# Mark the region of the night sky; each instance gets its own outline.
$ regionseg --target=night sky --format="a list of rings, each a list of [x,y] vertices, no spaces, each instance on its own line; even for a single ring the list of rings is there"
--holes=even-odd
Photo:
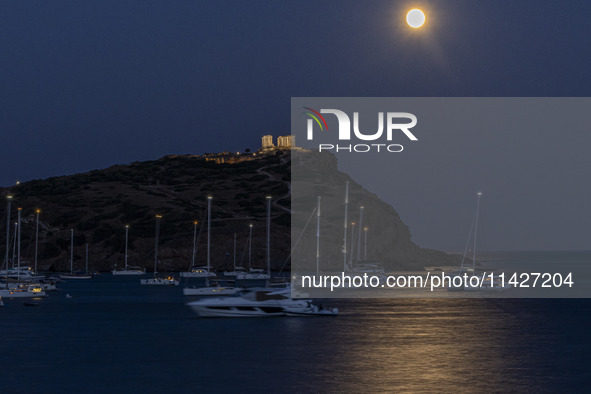
[[[0,1],[0,127],[2,131],[0,185],[91,170],[141,160],[154,160],[164,155],[257,149],[263,134],[285,135],[290,133],[290,98],[312,96],[525,96],[586,97],[591,93],[591,1],[467,1],[278,1],[147,1],[66,1]],[[417,6],[427,13],[427,27],[413,32],[405,25],[405,12]],[[589,249],[584,237],[568,243],[568,233],[583,230],[569,227],[563,242],[551,248]],[[535,240],[539,224],[522,230],[530,235],[528,248],[545,249],[548,242]],[[453,249],[455,245],[438,245],[434,234],[416,240],[422,245]],[[463,246],[466,227],[457,226],[458,246]],[[589,177],[575,192],[589,192]],[[421,232],[429,223],[407,223]],[[441,190],[447,199],[454,191]],[[556,200],[565,191],[556,189]],[[589,212],[589,204],[578,209]]]

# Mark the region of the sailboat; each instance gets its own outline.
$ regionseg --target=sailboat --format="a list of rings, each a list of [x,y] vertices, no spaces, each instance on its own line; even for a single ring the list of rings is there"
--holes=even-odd
[[[197,229],[198,221],[194,221],[194,228],[192,260],[191,268],[189,271],[181,272],[179,277],[192,278],[197,278],[216,277],[215,273],[209,271],[208,267],[196,267],[195,264],[197,249]]]
[[[128,241],[129,225],[125,225],[125,247],[124,268],[121,270],[114,269],[112,272],[113,275],[141,275],[145,274],[145,268],[142,268],[134,266],[128,266]]]
[[[243,289],[229,286],[210,285],[209,277],[206,277],[206,287],[187,287],[183,288],[183,294],[186,296],[207,296],[232,295],[241,291]],[[208,195],[207,200],[208,204],[207,205],[207,265],[206,269],[209,273],[211,269],[210,257],[211,241],[211,205],[212,197]]]
[[[271,277],[267,274],[266,274],[264,269],[260,268],[251,268],[252,246],[252,236],[253,226],[251,223],[249,226],[249,236],[248,240],[249,244],[248,253],[249,253],[248,260],[248,271],[242,270],[236,271],[236,269],[234,270],[236,279],[239,280],[267,280]]]
[[[84,272],[78,271],[80,272],[73,272],[73,251],[74,231],[75,230],[71,229],[70,265],[70,273],[65,273],[60,275],[60,278],[65,279],[77,279],[81,280],[92,279],[93,275],[88,272],[88,244],[86,244],[86,268]]]
[[[236,277],[240,275],[247,273],[244,267],[236,266],[236,247],[237,235],[238,234],[234,233],[234,244],[233,265],[233,270],[231,271],[224,271],[223,275],[227,277]]]
[[[145,279],[141,279],[140,282],[141,285],[158,285],[179,286],[179,280],[171,276],[167,276],[161,277],[157,276],[158,250],[159,237],[160,221],[162,217],[161,215],[156,215],[156,226],[155,249],[154,274],[154,278]]]
[[[463,278],[462,282],[460,286],[455,286],[453,280],[447,288],[448,291],[487,291],[491,290],[500,291],[509,289],[511,285],[507,283],[502,283],[501,280],[495,281],[494,276],[491,278],[490,274],[486,275],[483,273],[477,273],[476,268],[476,247],[478,224],[480,205],[480,201],[482,193],[478,191],[477,196],[476,210],[472,227],[468,239],[459,269],[451,273],[452,278],[458,276]],[[472,267],[465,266],[465,262],[471,238],[473,242],[472,251]]]
[[[6,265],[7,270],[6,283],[4,284],[4,288],[0,289],[0,297],[9,298],[20,298],[41,297],[46,295],[46,294],[42,287],[38,284],[33,284],[20,281],[20,274],[21,270],[20,261],[20,245],[21,223],[21,208],[18,208],[18,215],[17,226],[18,232],[15,241],[18,246],[17,259],[17,281],[11,283],[8,274],[8,256],[9,240],[10,218],[10,207],[12,196],[7,196],[8,203],[7,226],[7,240]]]

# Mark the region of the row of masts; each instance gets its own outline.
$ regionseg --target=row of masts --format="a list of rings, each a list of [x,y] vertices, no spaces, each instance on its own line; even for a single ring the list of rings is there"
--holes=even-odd
[[[16,256],[16,263],[17,272],[20,272],[21,256],[21,214],[22,208],[17,208],[17,221],[15,224],[15,241],[14,246],[17,250],[13,252],[13,261]],[[9,260],[10,240],[11,209],[13,196],[7,195],[7,210],[5,267],[7,273],[9,268],[8,264]],[[213,197],[208,195],[207,200],[207,268],[209,273],[211,267],[211,204]],[[271,196],[266,196],[267,204],[267,231],[266,238],[267,246],[266,251],[267,269],[267,273],[270,277],[271,262],[270,264],[270,226]],[[155,215],[156,220],[155,241],[154,272],[157,273],[160,224],[163,215]],[[34,272],[37,273],[38,253],[39,217],[41,210],[36,208],[35,252],[34,263]],[[125,225],[125,247],[124,260],[125,270],[129,268],[128,260],[129,225]],[[197,229],[198,221],[194,221],[192,261],[192,267],[195,267],[197,238]],[[74,247],[74,229],[70,229],[70,273],[73,273]],[[252,235],[253,225],[249,223],[249,269],[252,253]],[[236,270],[236,240],[237,234],[234,232],[234,270]],[[88,243],[86,243],[86,272],[88,272]]]
[[[207,200],[207,258],[207,272],[211,272],[211,205],[213,197],[208,195]],[[271,196],[266,196],[267,204],[267,231],[266,238],[267,246],[266,250],[267,274],[270,278],[271,263],[270,262],[270,224],[271,202]],[[156,222],[155,233],[154,273],[156,274],[159,259],[159,255],[158,251],[159,247],[160,223],[163,215],[155,215]],[[197,227],[200,222],[195,219],[193,233],[193,244],[191,262],[191,269],[195,268],[195,264],[197,252]],[[125,225],[125,270],[128,270],[128,253],[129,225]],[[252,254],[252,236],[253,224],[249,224],[249,270]],[[237,234],[234,232],[234,256],[233,261],[234,271],[236,271],[236,244]]]
[[[354,253],[353,246],[355,235],[356,222],[351,222],[351,252],[348,254],[348,233],[349,223],[348,219],[349,191],[349,182],[347,181],[345,185],[345,196],[344,219],[343,254],[343,273],[353,268],[353,259]],[[356,260],[361,262],[361,246],[362,230],[364,235],[364,248],[363,261],[367,261],[367,236],[368,228],[367,226],[363,227],[363,218],[364,206],[360,206],[359,217],[359,229],[357,239],[357,253]],[[316,239],[317,237],[316,254],[316,270],[317,276],[319,275],[320,263],[320,228],[321,196],[317,196],[317,201],[316,216],[317,220]]]
[[[13,249],[13,269],[14,267],[14,258],[16,254],[17,266],[17,278],[20,282],[21,248],[21,216],[22,208],[18,207],[17,210],[17,221],[15,224],[15,242],[14,246],[16,249],[16,253]],[[8,280],[9,260],[10,238],[11,210],[11,207],[13,196],[8,194],[7,199],[7,212],[6,235],[5,271],[7,282]],[[35,252],[34,261],[35,273],[37,270],[38,245],[39,215],[41,211],[37,208],[36,212]]]

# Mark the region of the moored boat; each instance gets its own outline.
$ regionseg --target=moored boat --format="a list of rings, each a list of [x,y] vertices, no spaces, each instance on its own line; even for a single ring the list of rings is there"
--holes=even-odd
[[[47,295],[40,285],[36,284],[21,283],[14,287],[9,287],[5,289],[0,289],[0,297],[7,298],[23,298],[42,297]]]
[[[146,272],[145,268],[141,268],[136,266],[128,266],[128,245],[129,225],[125,225],[125,249],[124,264],[124,268],[118,270],[116,267],[112,272],[113,275],[120,275],[124,276],[137,275],[142,275]]]

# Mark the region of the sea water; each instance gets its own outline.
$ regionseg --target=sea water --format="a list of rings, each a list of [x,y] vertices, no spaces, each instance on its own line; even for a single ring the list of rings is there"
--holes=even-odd
[[[64,282],[37,306],[25,306],[22,299],[5,300],[5,307],[0,309],[0,393],[267,392],[588,392],[591,387],[591,299],[387,299],[323,300],[324,305],[338,307],[341,313],[338,317],[304,317],[217,319],[198,318],[185,303],[181,287],[140,286],[138,277],[116,277],[104,272],[92,280]],[[589,261],[590,253],[564,252],[497,252],[483,255],[486,262],[531,261],[548,258]]]

